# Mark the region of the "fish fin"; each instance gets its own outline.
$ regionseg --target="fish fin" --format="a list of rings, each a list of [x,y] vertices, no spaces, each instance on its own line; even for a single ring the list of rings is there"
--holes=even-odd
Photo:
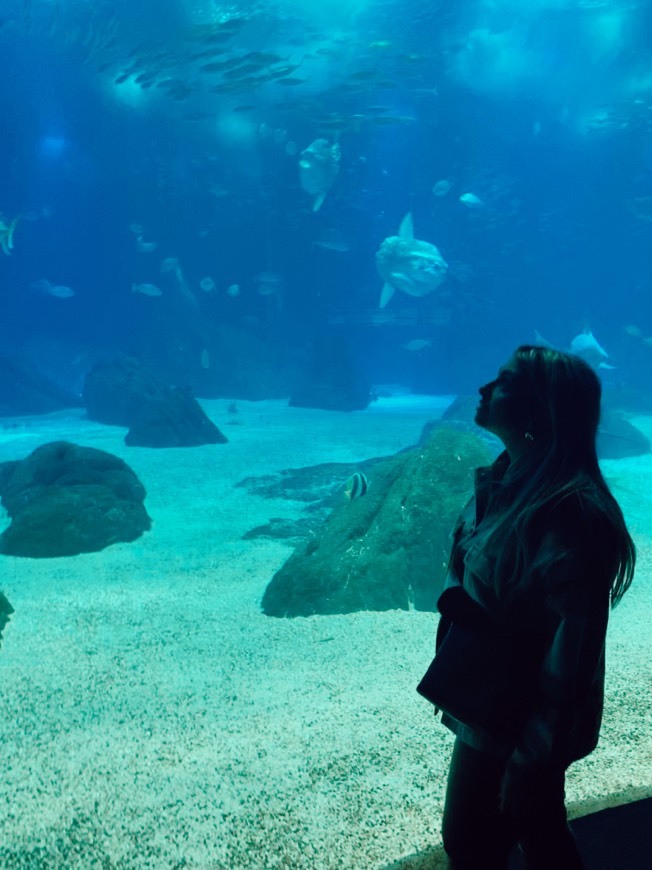
[[[414,239],[413,224],[412,213],[408,212],[403,219],[400,226],[398,234],[400,238],[408,240]]]
[[[539,345],[550,348],[554,349],[556,347],[546,339],[535,329],[535,342]]]
[[[586,324],[583,330],[583,334],[587,336],[590,339],[594,346],[596,351],[604,357],[608,359],[609,355],[606,351],[600,344],[595,337],[593,333],[591,328]]]
[[[22,216],[18,215],[11,222],[8,228],[7,244],[9,251],[13,250],[14,246],[14,233],[17,226]]]
[[[317,212],[320,208],[324,201],[326,194],[325,192],[317,195],[313,203],[313,212]]]
[[[388,303],[394,294],[395,288],[390,284],[386,282],[383,286],[380,299],[379,307],[384,308]]]

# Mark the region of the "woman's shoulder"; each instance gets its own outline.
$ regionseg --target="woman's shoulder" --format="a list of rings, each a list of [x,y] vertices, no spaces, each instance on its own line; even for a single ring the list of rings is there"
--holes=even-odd
[[[565,536],[565,532],[576,533],[583,530],[590,531],[594,521],[600,517],[604,512],[601,507],[599,498],[588,488],[582,488],[578,487],[560,494],[550,499],[542,512],[542,520],[548,528],[556,531]]]
[[[597,558],[610,562],[619,549],[620,534],[618,525],[615,519],[613,498],[593,481],[588,478],[551,501],[542,519],[542,532],[555,536],[565,550],[577,552],[583,552]]]

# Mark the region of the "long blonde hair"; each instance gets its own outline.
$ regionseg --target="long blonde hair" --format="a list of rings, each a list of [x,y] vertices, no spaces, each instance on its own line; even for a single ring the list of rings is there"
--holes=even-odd
[[[601,529],[607,529],[613,538],[615,551],[614,572],[610,586],[611,604],[615,607],[630,586],[633,578],[636,558],[635,547],[621,511],[600,470],[596,450],[596,438],[600,415],[601,383],[593,369],[579,357],[547,347],[522,345],[515,352],[517,372],[529,406],[532,441],[526,455],[508,468],[499,492],[483,521],[478,543],[497,553],[496,576],[511,589],[528,576],[539,522],[548,510],[560,504],[568,497],[578,495],[584,508]]]

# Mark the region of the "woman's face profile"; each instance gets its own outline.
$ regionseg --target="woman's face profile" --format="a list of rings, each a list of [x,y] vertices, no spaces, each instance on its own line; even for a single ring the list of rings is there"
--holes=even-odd
[[[477,425],[493,433],[505,443],[523,438],[527,425],[528,407],[529,403],[522,376],[515,358],[511,357],[500,369],[496,378],[479,389],[481,399],[476,410],[475,421]]]

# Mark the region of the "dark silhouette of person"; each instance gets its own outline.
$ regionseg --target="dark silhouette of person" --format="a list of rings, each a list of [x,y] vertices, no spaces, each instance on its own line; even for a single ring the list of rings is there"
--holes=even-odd
[[[474,495],[456,523],[446,585],[437,603],[440,613],[435,658],[418,688],[442,713],[442,721],[456,736],[448,777],[442,834],[451,870],[505,870],[513,847],[518,844],[528,868],[583,868],[581,856],[567,822],[564,788],[567,766],[594,751],[598,741],[604,697],[605,641],[610,609],[618,603],[633,581],[636,551],[622,514],[599,469],[595,443],[600,414],[601,384],[595,372],[580,358],[548,347],[520,346],[491,382],[481,388],[475,423],[499,437],[506,449],[491,466],[475,470]]]

